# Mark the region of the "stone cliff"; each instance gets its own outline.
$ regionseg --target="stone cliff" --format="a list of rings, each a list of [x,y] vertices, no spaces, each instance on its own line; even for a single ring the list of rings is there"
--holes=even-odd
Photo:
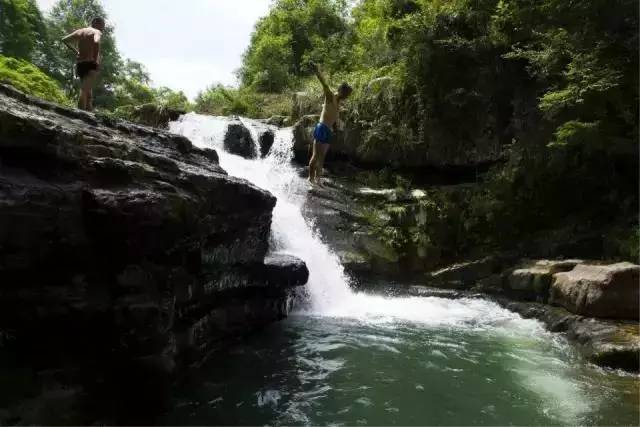
[[[0,85],[0,355],[7,380],[0,396],[0,423],[41,423],[86,424],[97,421],[139,423],[166,404],[168,386],[185,368],[196,366],[227,337],[245,333],[288,315],[294,288],[305,284],[309,273],[304,263],[292,257],[266,257],[274,197],[245,181],[230,176],[219,166],[216,151],[196,148],[184,137],[51,104],[25,95],[8,86]],[[72,409],[53,418],[41,414],[64,405]]]

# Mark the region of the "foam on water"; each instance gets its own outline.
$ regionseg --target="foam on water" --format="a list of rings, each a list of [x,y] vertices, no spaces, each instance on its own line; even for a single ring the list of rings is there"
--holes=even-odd
[[[223,139],[229,119],[189,113],[170,125],[171,131],[187,136],[196,146],[217,148],[222,167],[231,175],[243,178],[273,194],[278,200],[272,216],[271,251],[291,254],[305,260],[310,272],[307,288],[310,304],[304,315],[337,318],[374,325],[381,329],[392,329],[404,324],[417,324],[424,328],[447,328],[486,329],[483,333],[500,334],[504,340],[518,346],[556,345],[538,322],[524,319],[488,301],[476,299],[451,300],[433,297],[428,298],[416,297],[394,298],[356,293],[349,288],[349,281],[338,258],[320,238],[303,216],[302,209],[310,186],[291,163],[293,138],[291,129],[272,129],[275,133],[274,144],[266,158],[250,160],[223,151]],[[514,370],[524,383],[546,401],[555,405],[552,409],[566,422],[575,422],[588,404],[577,385],[563,376],[564,367],[551,367],[552,376],[531,370],[529,361],[513,358]],[[258,131],[267,125],[243,118],[257,142]],[[269,395],[262,399],[266,402],[274,401],[273,395]],[[559,394],[570,394],[569,401]]]

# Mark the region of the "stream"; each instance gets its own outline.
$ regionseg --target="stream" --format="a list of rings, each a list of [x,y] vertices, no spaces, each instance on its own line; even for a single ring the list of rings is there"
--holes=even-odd
[[[276,129],[275,142],[266,158],[250,160],[224,152],[222,142],[229,119],[189,113],[170,125],[171,131],[187,136],[196,146],[216,148],[220,157],[220,165],[231,175],[241,177],[271,192],[278,200],[273,213],[270,251],[295,255],[305,261],[311,272],[304,301],[288,319],[274,324],[236,344],[207,363],[198,374],[197,380],[185,384],[175,391],[173,410],[161,421],[166,424],[210,425],[215,424],[240,425],[290,424],[299,425],[603,425],[638,425],[639,407],[638,376],[603,370],[586,363],[561,335],[549,333],[536,320],[526,320],[488,300],[409,297],[393,298],[352,291],[338,258],[314,231],[313,223],[303,217],[302,208],[310,186],[292,163],[292,129]],[[263,124],[243,118],[257,142],[257,134]]]

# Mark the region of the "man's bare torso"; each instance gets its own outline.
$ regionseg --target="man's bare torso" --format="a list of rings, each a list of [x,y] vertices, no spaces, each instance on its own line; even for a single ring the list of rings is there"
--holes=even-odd
[[[333,127],[337,120],[339,115],[339,103],[335,94],[331,94],[331,98],[328,94],[325,96],[325,100],[320,120],[320,122],[331,128]]]
[[[99,42],[102,34],[101,31],[91,27],[87,27],[76,31],[74,34],[77,41],[79,54],[77,60],[79,62],[93,62],[100,63],[99,52]]]

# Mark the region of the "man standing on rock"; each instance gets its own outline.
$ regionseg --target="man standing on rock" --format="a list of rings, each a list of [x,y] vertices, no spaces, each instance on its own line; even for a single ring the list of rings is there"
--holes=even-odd
[[[105,28],[105,20],[101,17],[97,17],[92,20],[90,27],[79,29],[68,35],[63,38],[62,42],[76,53],[77,58],[76,67],[76,74],[80,78],[81,84],[80,95],[78,104],[78,108],[88,111],[92,111],[93,107],[93,95],[92,91],[97,77],[101,59],[100,54],[100,44],[103,32]],[[77,47],[69,43],[74,40]]]
[[[325,158],[328,151],[333,129],[338,120],[340,102],[350,96],[352,92],[352,88],[345,82],[340,85],[336,93],[333,92],[327,83],[317,64],[312,62],[310,65],[321,83],[323,88],[325,99],[321,116],[320,121],[315,127],[313,134],[314,139],[313,148],[313,153],[309,165],[309,181],[317,184],[322,173]]]

